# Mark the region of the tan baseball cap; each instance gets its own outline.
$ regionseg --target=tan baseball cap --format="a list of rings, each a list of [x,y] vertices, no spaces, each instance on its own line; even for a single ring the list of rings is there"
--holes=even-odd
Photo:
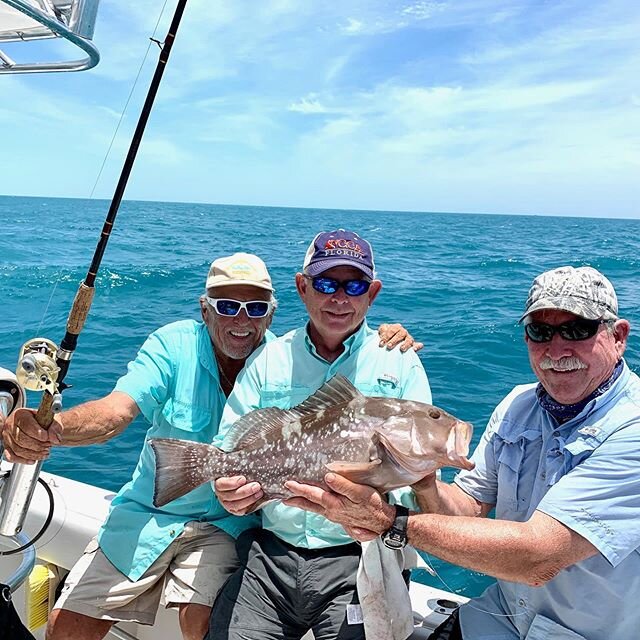
[[[238,253],[217,259],[211,263],[206,282],[206,289],[223,286],[240,285],[250,285],[270,291],[274,291],[270,275],[264,262],[256,255],[245,253]]]

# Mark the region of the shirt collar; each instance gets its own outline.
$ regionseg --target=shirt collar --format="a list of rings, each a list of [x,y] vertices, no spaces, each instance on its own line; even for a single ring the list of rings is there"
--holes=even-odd
[[[339,359],[349,355],[353,351],[358,349],[363,343],[370,330],[365,319],[364,319],[358,330],[349,336],[343,341],[344,351],[339,357]],[[310,322],[308,322],[305,328],[304,337],[305,348],[315,357],[324,360],[317,352],[316,348],[309,335],[309,328]]]
[[[217,380],[219,380],[219,373],[212,342],[206,324],[200,321],[198,329],[198,337],[197,341],[198,357],[201,363],[213,376]]]

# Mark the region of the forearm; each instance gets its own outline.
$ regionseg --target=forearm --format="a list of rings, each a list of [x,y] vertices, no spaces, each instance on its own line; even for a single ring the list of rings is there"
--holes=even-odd
[[[131,398],[122,392],[113,392],[107,396],[98,400],[85,403],[62,413],[57,417],[62,425],[62,445],[69,446],[86,445],[105,442],[123,431],[133,420],[139,412],[137,407]]]
[[[560,570],[597,552],[588,541],[555,521],[544,527],[528,522],[514,522],[481,518],[455,517],[430,514],[414,514],[409,519],[407,532],[410,544],[444,560],[500,579],[539,586],[554,577]]]
[[[416,499],[422,513],[476,517],[485,514],[482,505],[456,485],[442,482],[432,476],[412,486]]]

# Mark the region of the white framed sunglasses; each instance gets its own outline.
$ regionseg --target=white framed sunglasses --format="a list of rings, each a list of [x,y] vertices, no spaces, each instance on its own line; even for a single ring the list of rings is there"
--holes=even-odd
[[[256,300],[250,301],[241,301],[233,299],[219,298],[213,298],[205,296],[206,301],[210,304],[218,315],[228,317],[234,317],[238,315],[243,308],[249,318],[262,318],[268,315],[272,309],[273,305],[271,301]]]

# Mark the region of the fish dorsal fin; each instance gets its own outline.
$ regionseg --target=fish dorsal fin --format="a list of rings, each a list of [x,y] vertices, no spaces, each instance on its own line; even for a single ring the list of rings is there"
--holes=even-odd
[[[239,419],[233,424],[225,438],[224,445],[225,450],[251,449],[271,440],[270,434],[280,434],[284,426],[300,418],[291,412],[273,407],[269,407],[252,411]]]
[[[313,394],[300,404],[290,410],[291,413],[296,414],[301,417],[327,409],[340,404],[346,403],[354,399],[364,397],[345,376],[338,374],[325,383]]]
[[[297,406],[287,410],[271,407],[255,410],[238,419],[229,430],[224,442],[225,450],[252,449],[279,438],[287,426],[299,421],[304,418],[334,406],[348,402],[356,398],[364,397],[347,378],[340,374],[333,377],[325,383],[313,394]]]

